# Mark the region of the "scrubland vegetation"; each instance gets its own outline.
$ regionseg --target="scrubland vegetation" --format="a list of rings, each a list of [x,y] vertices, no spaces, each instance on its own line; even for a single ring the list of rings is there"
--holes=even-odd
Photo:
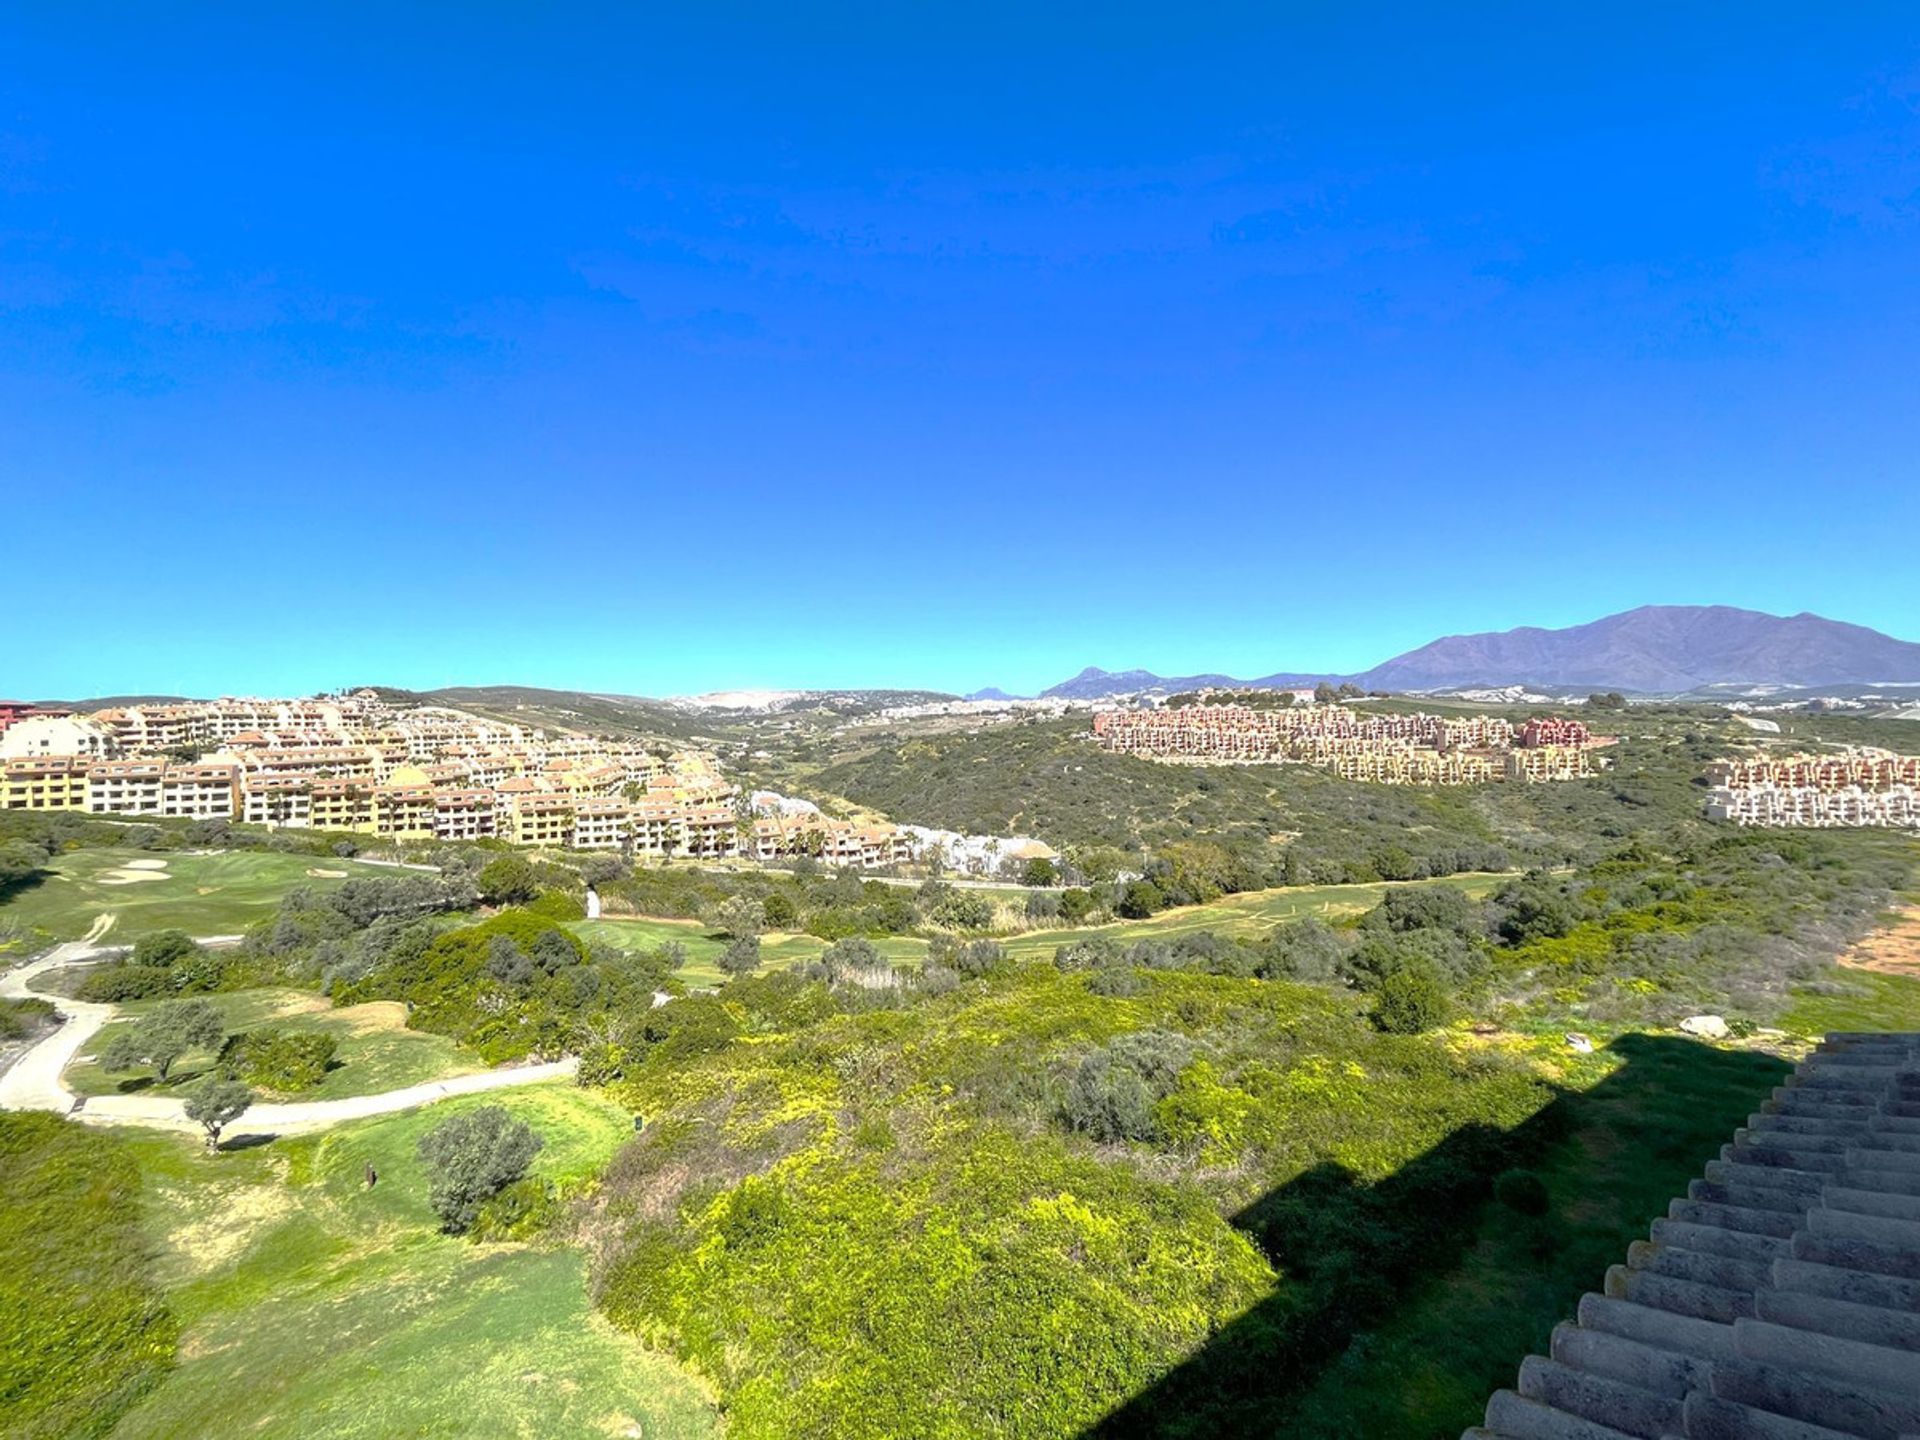
[[[437,853],[442,872],[292,876],[251,913],[239,945],[209,950],[147,922],[135,951],[84,981],[87,993],[127,1004],[127,1031],[197,1003],[219,1018],[159,1074],[149,1035],[135,1071],[74,1070],[79,1086],[186,1085],[213,1071],[269,1093],[321,1096],[401,1071],[403,1043],[450,1067],[578,1053],[584,1089],[517,1094],[498,1121],[463,1103],[218,1156],[173,1137],[111,1138],[56,1125],[35,1143],[74,1149],[176,1212],[155,1266],[129,1241],[118,1304],[147,1328],[99,1327],[100,1372],[129,1397],[155,1383],[179,1326],[192,1342],[122,1431],[161,1434],[193,1414],[269,1433],[351,1433],[338,1377],[421,1373],[449,1348],[457,1363],[378,1417],[401,1429],[482,1393],[515,1423],[563,1434],[638,1416],[647,1435],[706,1435],[707,1388],[734,1436],[1429,1435],[1456,1431],[1778,1077],[1796,1040],[1832,1027],[1920,1026],[1920,979],[1835,968],[1832,957],[1912,893],[1919,846],[1887,833],[1733,831],[1700,818],[1699,767],[1729,741],[1701,711],[1631,713],[1613,770],[1593,781],[1429,792],[1352,784],[1304,767],[1180,767],[1102,754],[1063,724],[1018,725],[819,757],[811,782],[933,824],[1038,832],[1064,849],[1063,883],[993,892],[831,875],[632,868],[609,856],[517,857],[475,846]],[[331,1378],[297,1355],[329,1294],[347,1344]],[[1727,1049],[1646,1032],[1702,1010],[1725,1015],[1737,1038]],[[505,1365],[578,1378],[577,1397],[522,1383]],[[237,1260],[210,1238],[250,1205]],[[287,1369],[249,1409],[241,1377]],[[462,1139],[420,1146],[450,1114]],[[606,918],[583,919],[589,881]]]

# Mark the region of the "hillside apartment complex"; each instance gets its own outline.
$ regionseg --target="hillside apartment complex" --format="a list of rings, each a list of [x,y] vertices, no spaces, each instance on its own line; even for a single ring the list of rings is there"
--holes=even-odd
[[[1869,826],[1920,829],[1920,757],[1860,748],[1835,755],[1744,756],[1716,762],[1707,771],[1713,788],[1706,807],[1709,817],[1746,825],[1834,828]]]
[[[625,851],[639,856],[777,859],[809,854],[831,865],[874,868],[912,860],[914,841],[907,830],[812,815],[799,818],[752,812],[709,757],[690,750],[662,757],[640,744],[503,724],[445,708],[396,708],[369,691],[333,700],[224,699],[205,703],[121,707],[83,715],[35,713],[10,705],[0,730],[0,809],[74,811],[116,816],[232,819],[260,825],[370,834],[398,841],[504,840],[518,845]]]
[[[1318,765],[1348,779],[1390,784],[1455,785],[1507,780],[1538,781],[1573,779],[1595,773],[1603,762],[1594,751],[1612,740],[1592,736],[1581,722],[1560,717],[1533,718],[1516,730],[1507,720],[1486,716],[1445,717],[1426,714],[1364,714],[1342,705],[1318,704],[1271,709],[1228,704],[1101,712],[1094,717],[1094,737],[1107,750],[1142,756],[1208,762],[1292,762]]]

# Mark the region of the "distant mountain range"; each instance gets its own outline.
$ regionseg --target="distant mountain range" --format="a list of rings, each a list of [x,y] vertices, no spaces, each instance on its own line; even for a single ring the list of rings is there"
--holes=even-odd
[[[1179,691],[1209,686],[1267,688],[1349,681],[1368,689],[1411,691],[1523,685],[1555,689],[1610,689],[1643,694],[1682,694],[1710,687],[1734,685],[1806,687],[1920,682],[1920,646],[1859,626],[1804,613],[1787,618],[1725,606],[1647,606],[1586,624],[1555,630],[1527,627],[1507,631],[1445,637],[1352,676],[1284,673],[1243,681],[1216,674],[1164,678],[1142,670],[1109,672],[1093,668],[1042,692],[1043,696],[1088,699],[1143,690]]]

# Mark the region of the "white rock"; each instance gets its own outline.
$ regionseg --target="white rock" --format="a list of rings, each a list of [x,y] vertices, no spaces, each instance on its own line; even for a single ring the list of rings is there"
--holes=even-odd
[[[1704,1038],[1723,1039],[1730,1035],[1730,1028],[1724,1018],[1717,1015],[1705,1014],[1688,1017],[1680,1022],[1679,1028],[1682,1032]]]
[[[1584,1034],[1575,1032],[1566,1034],[1565,1038],[1567,1045],[1578,1053],[1587,1054],[1593,1053],[1595,1048],[1592,1039]]]

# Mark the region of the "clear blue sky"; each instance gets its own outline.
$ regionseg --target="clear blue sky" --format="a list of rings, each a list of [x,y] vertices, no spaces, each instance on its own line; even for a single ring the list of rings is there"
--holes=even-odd
[[[1580,621],[1646,602],[1719,602],[1832,615],[1920,639],[1920,14],[1907,4],[1732,6],[774,6],[10,7],[0,19],[0,515],[8,621],[0,636],[0,695],[302,690],[351,683],[519,682],[658,694],[743,686],[1040,687],[1087,665],[1240,673],[1358,668],[1446,632]]]

